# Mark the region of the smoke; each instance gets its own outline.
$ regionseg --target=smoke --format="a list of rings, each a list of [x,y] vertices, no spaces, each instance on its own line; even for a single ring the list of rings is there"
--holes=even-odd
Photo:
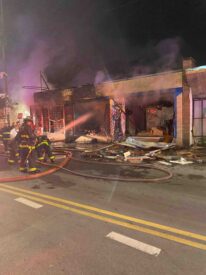
[[[185,42],[179,36],[174,38],[164,39],[157,43],[148,43],[144,48],[139,46],[135,48],[131,54],[131,65],[126,76],[130,78],[133,77],[158,73],[179,69],[182,67],[182,48]],[[127,106],[147,106],[151,104],[158,104],[159,101],[165,104],[171,105],[173,101],[173,94],[167,90],[152,91],[139,95],[137,94],[136,96],[125,93],[126,89],[129,93],[129,85],[127,85],[125,81],[117,81],[109,75],[107,70],[97,72],[95,80],[95,84],[97,85],[105,81],[110,80],[110,85],[97,86],[97,91],[100,87],[100,93],[106,96],[112,92],[112,95],[117,102],[122,101],[122,96],[125,100]],[[158,85],[160,88],[165,81],[164,76],[155,80],[154,86]],[[134,56],[136,59],[134,60]]]
[[[33,102],[33,94],[34,90],[22,88],[25,86],[29,86],[40,87],[40,73],[45,67],[49,59],[48,50],[48,44],[43,40],[39,37],[34,18],[28,15],[19,15],[12,22],[13,24],[10,26],[11,30],[8,27],[7,33],[12,30],[14,35],[13,39],[14,40],[10,41],[11,37],[8,38],[7,56],[8,62],[8,70],[9,92],[11,97],[13,101],[19,103],[21,110],[23,105],[24,110],[26,105],[28,111],[30,106]]]
[[[160,73],[158,72],[168,71],[176,69],[180,69],[182,65],[182,50],[184,43],[183,39],[179,37],[173,37],[175,38],[170,38],[162,40],[155,44],[150,42],[144,47],[138,47],[132,50],[137,53],[136,58],[131,61],[131,67],[130,76],[143,75],[154,73]],[[133,52],[133,58],[135,55]]]
[[[45,67],[47,63],[49,58],[46,53],[47,51],[47,46],[43,41],[39,41],[35,48],[33,50],[25,61],[21,62],[21,65],[16,73],[15,72],[16,77],[15,81],[10,85],[11,89],[10,91],[12,95],[13,100],[23,102],[28,105],[31,105],[32,101],[33,89],[27,89],[23,87],[26,86],[30,86],[39,87],[40,85],[40,71]]]
[[[156,63],[157,70],[159,67],[159,71],[176,69],[182,65],[180,62],[182,62],[182,47],[184,43],[182,39],[179,37],[175,37],[177,38],[172,38],[164,40],[158,43],[156,47],[157,55],[158,53],[159,58]]]
[[[105,81],[106,80],[107,80],[106,76],[104,72],[100,70],[101,71],[97,71],[94,82],[95,85],[97,85]]]
[[[182,40],[179,38],[174,38],[163,40],[157,43],[150,42],[141,47],[137,42],[134,47],[128,40],[122,32],[114,13],[109,12],[112,6],[110,1],[98,1],[86,0],[82,2],[81,0],[69,1],[61,0],[61,4],[54,0],[36,1],[34,6],[30,1],[21,1],[20,5],[15,4],[13,0],[13,6],[15,6],[8,16],[7,34],[12,33],[12,36],[8,35],[9,87],[12,98],[16,101],[21,101],[27,104],[31,104],[32,100],[33,90],[26,90],[21,87],[26,86],[40,86],[39,72],[43,71],[50,85],[55,88],[67,88],[73,86],[77,86],[88,83],[98,84],[104,81],[174,69],[178,67],[181,52]]]

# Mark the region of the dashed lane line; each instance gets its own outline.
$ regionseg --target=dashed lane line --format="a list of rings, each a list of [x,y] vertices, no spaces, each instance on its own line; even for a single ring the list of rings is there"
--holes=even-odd
[[[62,209],[78,214],[84,216],[109,223],[121,226],[130,229],[140,232],[146,233],[155,236],[162,238],[179,243],[185,245],[204,250],[206,251],[206,245],[201,243],[196,242],[186,239],[178,237],[151,229],[142,227],[141,226],[122,221],[110,218],[110,217],[103,216],[86,211],[74,208],[61,204],[57,203],[37,197],[29,195],[15,191],[4,188],[0,188],[0,192],[1,191],[15,195],[29,199],[56,207]]]
[[[150,245],[139,241],[126,236],[115,232],[110,232],[106,237],[111,239],[128,246],[136,249],[142,252],[146,253],[150,255],[157,256],[160,254],[161,250],[161,249]]]
[[[27,190],[22,188],[19,188],[4,184],[0,184],[0,188],[1,187],[9,189],[16,191],[24,192],[24,193],[33,195],[41,198],[45,198],[53,201],[60,202],[67,205],[71,205],[80,208],[95,212],[99,214],[102,214],[113,217],[132,222],[152,227],[156,229],[158,229],[166,231],[187,237],[199,240],[206,241],[206,236],[195,233],[164,225],[137,218],[117,213],[87,205],[64,199],[32,191]]]
[[[39,204],[27,199],[20,197],[18,198],[17,198],[14,200],[23,204],[33,208],[38,209],[44,206],[40,204]]]

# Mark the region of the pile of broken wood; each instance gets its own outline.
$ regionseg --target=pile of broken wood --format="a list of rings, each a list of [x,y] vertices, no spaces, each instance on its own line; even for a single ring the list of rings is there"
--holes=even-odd
[[[194,163],[206,163],[206,151],[202,150],[202,148],[192,148],[185,150],[177,148],[175,144],[148,142],[137,142],[136,144],[127,140],[125,142],[115,143],[99,148],[95,150],[85,150],[82,154],[83,158],[101,161],[113,161],[121,163],[122,162],[126,162],[134,164],[138,164],[144,162],[157,162],[163,165],[171,166],[172,164],[186,165]]]

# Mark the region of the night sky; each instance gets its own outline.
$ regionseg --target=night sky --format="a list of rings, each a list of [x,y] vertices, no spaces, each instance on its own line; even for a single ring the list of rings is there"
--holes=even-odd
[[[206,65],[206,0],[96,0],[4,0],[5,12],[5,30],[7,41],[6,46],[9,72],[11,81],[20,83],[17,85],[37,85],[37,76],[39,69],[44,72],[48,80],[53,86],[62,88],[89,83],[96,83],[107,80],[180,68],[182,57],[192,56],[197,61],[197,65]]]

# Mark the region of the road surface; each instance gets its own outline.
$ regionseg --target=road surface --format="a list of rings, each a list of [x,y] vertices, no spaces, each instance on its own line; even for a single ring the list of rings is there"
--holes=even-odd
[[[175,176],[170,180],[156,184],[152,183],[134,183],[88,179],[71,175],[67,171],[61,170],[52,175],[31,181],[0,183],[0,274],[35,274],[108,275],[124,275],[131,274],[150,275],[169,274],[206,275],[206,269],[206,179],[206,167],[202,165],[191,165],[184,167],[178,165],[171,168]],[[104,175],[121,174],[121,168],[115,169],[96,165],[84,166],[79,163],[71,163],[69,167],[92,174],[103,173]],[[2,158],[1,175],[10,174],[17,168],[8,168]]]

